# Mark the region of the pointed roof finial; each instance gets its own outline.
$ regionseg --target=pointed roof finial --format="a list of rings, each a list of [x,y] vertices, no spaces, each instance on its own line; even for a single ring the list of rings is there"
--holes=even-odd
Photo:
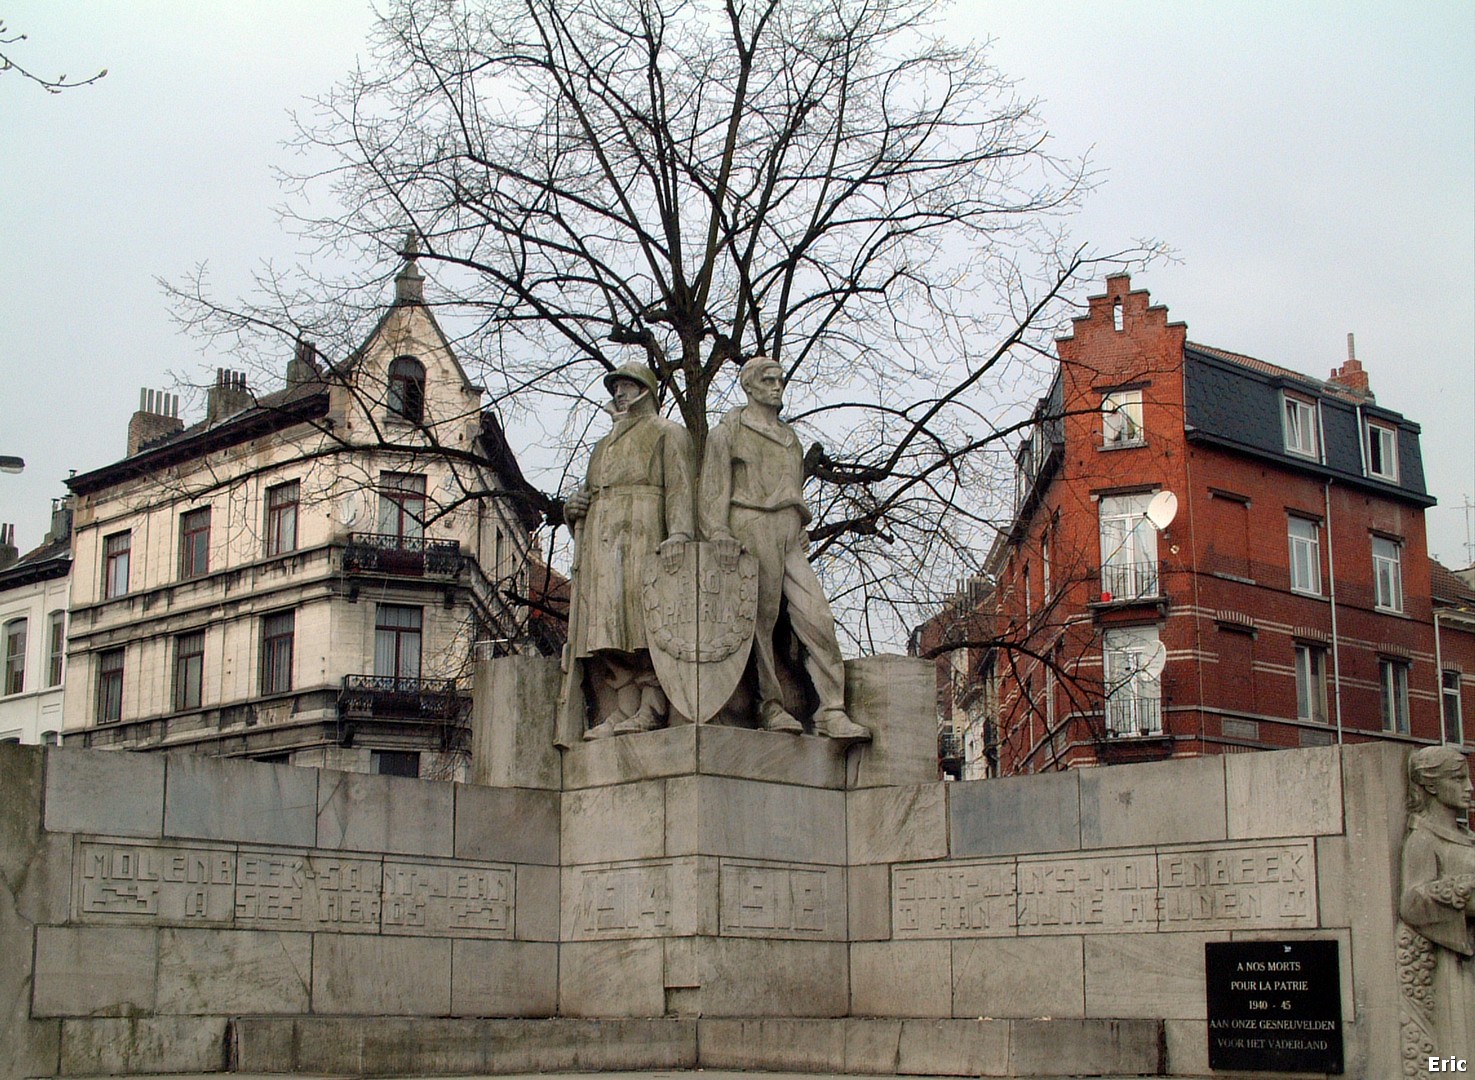
[[[403,248],[400,253],[406,262],[395,278],[397,303],[423,303],[423,276],[418,269],[416,261],[419,255],[418,235],[413,228],[406,231]]]

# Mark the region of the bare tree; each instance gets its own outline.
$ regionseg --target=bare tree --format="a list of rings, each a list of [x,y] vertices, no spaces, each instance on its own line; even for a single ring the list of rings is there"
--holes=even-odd
[[[28,35],[11,31],[4,21],[0,21],[0,52],[0,74],[12,72],[36,84],[49,93],[58,94],[64,90],[89,85],[98,81],[108,74],[105,68],[88,77],[80,79],[69,79],[65,73],[52,78],[38,74],[16,63],[12,57],[14,47],[27,40]]]
[[[989,544],[1009,469],[1007,437],[1024,423],[1042,375],[1032,363],[1059,324],[1069,290],[1099,273],[1098,261],[1062,244],[1057,225],[1087,188],[1087,165],[1054,154],[1038,112],[978,50],[931,37],[927,0],[486,0],[393,0],[377,29],[372,66],[357,71],[301,121],[298,148],[312,165],[291,177],[303,197],[293,217],[325,250],[383,261],[407,224],[418,237],[446,320],[506,412],[561,420],[549,438],[566,462],[586,447],[599,374],[638,357],[653,369],[667,404],[702,448],[713,413],[734,402],[736,364],[755,354],[777,357],[790,377],[788,416],[811,435],[814,559],[856,641],[895,640]],[[370,307],[352,283],[317,281],[291,291],[270,275],[260,307],[227,313],[193,288],[197,325],[236,332],[257,322],[322,339],[325,320]],[[333,211],[311,214],[328,194]]]

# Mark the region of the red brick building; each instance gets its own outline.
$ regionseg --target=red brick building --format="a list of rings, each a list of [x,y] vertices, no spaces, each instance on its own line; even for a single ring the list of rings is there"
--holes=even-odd
[[[990,683],[987,739],[1001,775],[1122,761],[1387,738],[1417,743],[1475,736],[1475,591],[1427,557],[1424,510],[1434,502],[1425,489],[1418,426],[1376,402],[1360,364],[1352,356],[1324,382],[1259,360],[1188,342],[1185,328],[1124,276],[1111,277],[1058,347],[1059,371],[1018,454],[1015,520],[993,555],[999,636],[1024,647],[994,649],[977,677]]]

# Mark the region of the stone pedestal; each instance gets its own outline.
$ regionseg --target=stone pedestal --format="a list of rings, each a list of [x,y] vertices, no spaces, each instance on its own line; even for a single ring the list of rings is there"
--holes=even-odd
[[[845,748],[824,738],[702,725],[613,738],[570,749],[564,756],[560,986],[560,1013],[569,1016],[844,1016],[849,1006],[846,883]]]
[[[555,715],[562,679],[557,659],[514,655],[477,662],[475,674],[472,740],[473,753],[472,782],[491,786],[555,789],[560,787],[559,756],[553,744]]]
[[[931,666],[923,661],[884,655],[847,663],[847,709],[874,733],[872,743],[848,747],[825,738],[713,725],[687,725],[575,745],[558,757],[551,740],[560,677],[554,660],[505,657],[483,663],[478,670],[474,739],[476,783],[509,787],[562,788],[559,1014],[574,1017],[711,1016],[840,1017],[850,1009],[846,789],[926,783],[936,779],[936,737]]]

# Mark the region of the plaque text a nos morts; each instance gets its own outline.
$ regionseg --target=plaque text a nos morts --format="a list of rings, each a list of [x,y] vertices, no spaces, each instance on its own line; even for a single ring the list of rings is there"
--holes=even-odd
[[[1209,1066],[1215,1070],[1343,1073],[1343,1046],[1338,944],[1335,940],[1299,940],[1295,941],[1207,942],[1205,948]]]

